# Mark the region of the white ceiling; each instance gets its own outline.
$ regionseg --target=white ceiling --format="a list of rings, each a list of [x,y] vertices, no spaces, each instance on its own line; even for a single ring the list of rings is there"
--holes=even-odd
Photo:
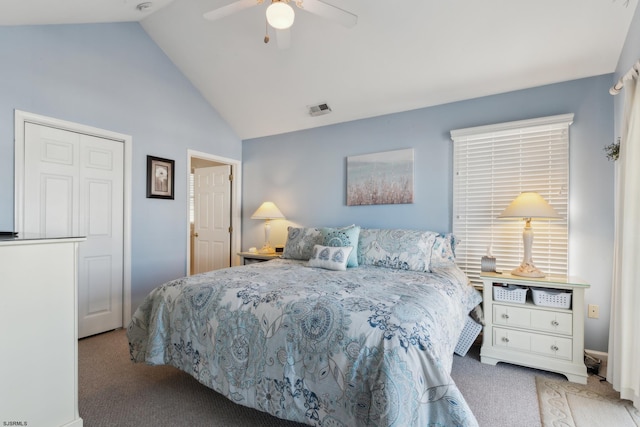
[[[638,0],[572,0],[415,0],[393,1],[371,0],[323,0],[358,15],[357,26],[349,28],[296,8],[296,19],[291,31],[291,47],[286,50],[278,49],[272,29],[270,44],[264,44],[265,26],[264,12],[269,1],[214,22],[203,19],[203,13],[235,0],[152,0],[152,7],[142,12],[135,8],[142,0],[2,0],[0,7],[0,25],[7,25],[139,21],[147,32],[243,140],[408,110],[607,73],[614,72]],[[307,106],[327,102],[333,111],[327,116],[309,117]]]

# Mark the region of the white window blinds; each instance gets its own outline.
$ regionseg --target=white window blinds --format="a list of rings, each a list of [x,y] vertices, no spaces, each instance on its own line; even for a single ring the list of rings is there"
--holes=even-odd
[[[453,233],[461,240],[456,250],[456,262],[474,283],[479,283],[480,261],[490,245],[499,270],[509,272],[520,264],[523,258],[522,232],[525,224],[524,220],[509,220],[497,218],[512,200],[524,191],[535,191],[548,201],[563,219],[550,221],[532,220],[532,226],[534,234],[532,256],[534,264],[546,274],[566,275],[568,270],[568,172],[569,137],[568,129],[573,120],[572,114],[450,131],[454,142],[453,213]]]

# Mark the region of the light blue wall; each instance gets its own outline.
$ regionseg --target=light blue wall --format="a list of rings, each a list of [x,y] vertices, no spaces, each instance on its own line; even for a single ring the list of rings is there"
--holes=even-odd
[[[187,186],[186,153],[188,148],[232,159],[241,159],[241,141],[136,22],[116,24],[0,27],[0,203],[0,230],[13,230],[14,109],[20,110],[127,134],[133,136],[132,209],[132,309],[136,307],[151,289],[164,281],[185,275],[186,257]],[[175,160],[175,200],[146,199],[146,155],[152,155]]]
[[[568,113],[575,113],[574,123],[570,128],[570,221],[571,273],[589,281],[593,287],[587,292],[587,302],[600,305],[601,319],[586,322],[586,346],[591,349],[604,351],[607,347],[613,217],[613,165],[607,162],[603,149],[613,136],[613,98],[607,93],[613,76],[600,76],[358,121],[280,135],[243,141],[243,247],[260,246],[263,240],[262,223],[248,218],[262,201],[269,199],[275,202],[292,223],[311,226],[334,226],[354,223],[367,227],[393,228],[398,227],[450,231],[452,206],[452,145],[449,132],[454,129]],[[407,205],[368,206],[350,207],[345,205],[346,156],[413,147],[415,156],[414,203]],[[279,235],[271,243],[283,243],[283,235]],[[280,222],[279,227],[283,229],[287,222]]]

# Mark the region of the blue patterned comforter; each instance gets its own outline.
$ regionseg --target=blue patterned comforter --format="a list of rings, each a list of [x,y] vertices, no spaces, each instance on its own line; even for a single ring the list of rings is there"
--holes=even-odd
[[[477,422],[450,376],[454,349],[468,312],[480,302],[480,295],[467,282],[465,275],[454,266],[427,273],[363,266],[340,272],[307,267],[305,261],[279,260],[225,269],[179,279],[163,284],[150,293],[135,313],[127,331],[132,361],[157,365],[173,365],[235,402],[286,419],[317,426],[477,426]]]

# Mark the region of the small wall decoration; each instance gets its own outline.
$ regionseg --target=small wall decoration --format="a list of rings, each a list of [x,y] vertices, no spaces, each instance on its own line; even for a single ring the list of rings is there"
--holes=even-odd
[[[152,156],[147,156],[147,198],[174,199],[174,160],[165,159]]]
[[[399,150],[347,157],[347,206],[386,204],[406,204],[413,203],[413,173],[414,153],[412,149]]]
[[[617,161],[619,157],[620,143],[620,137],[618,137],[617,141],[611,144],[604,147],[604,150],[606,154],[607,159],[610,161]]]

